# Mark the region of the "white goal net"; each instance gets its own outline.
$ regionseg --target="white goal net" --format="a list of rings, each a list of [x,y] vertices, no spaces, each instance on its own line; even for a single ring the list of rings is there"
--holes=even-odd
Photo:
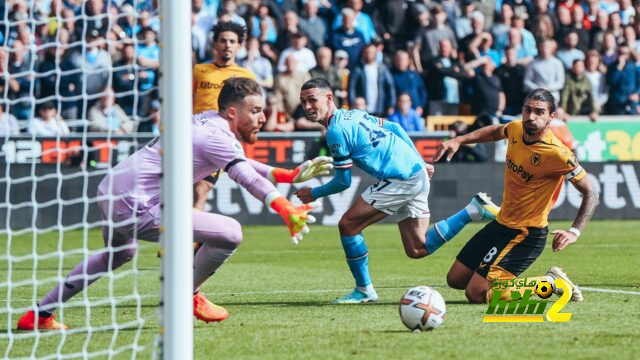
[[[7,0],[0,3],[0,172],[0,285],[0,358],[147,358],[158,353],[158,319],[160,296],[158,245],[144,242],[133,241],[114,243],[114,227],[137,223],[137,218],[103,217],[100,204],[113,214],[120,198],[96,195],[98,184],[108,174],[113,172],[113,166],[157,135],[160,105],[158,100],[159,52],[159,21],[157,1],[137,0],[40,1],[32,0]],[[67,330],[45,331],[17,330],[18,321],[33,309],[36,322],[46,320],[49,313],[53,313],[57,322],[68,326]],[[106,271],[90,261],[101,256],[109,267],[124,264],[115,271]],[[122,260],[125,253],[132,258]]]

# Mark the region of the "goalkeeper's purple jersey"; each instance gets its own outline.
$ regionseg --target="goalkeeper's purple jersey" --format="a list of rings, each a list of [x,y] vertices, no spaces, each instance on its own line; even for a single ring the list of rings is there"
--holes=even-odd
[[[244,151],[241,145],[229,128],[228,121],[222,118],[214,110],[193,115],[192,120],[193,152],[193,183],[198,182],[219,169],[225,169],[233,180],[247,188],[254,196],[262,200],[270,192],[275,190],[274,185],[263,177],[268,166],[246,159]],[[133,209],[145,210],[160,204],[161,182],[162,172],[161,143],[157,137],[125,160],[115,166],[101,182],[98,187],[98,194],[109,194],[117,199],[113,209],[116,213],[121,212],[129,212]],[[243,162],[242,166],[234,165]]]

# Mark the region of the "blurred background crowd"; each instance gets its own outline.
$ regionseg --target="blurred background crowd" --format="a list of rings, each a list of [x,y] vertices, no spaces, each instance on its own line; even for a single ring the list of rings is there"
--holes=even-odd
[[[537,87],[549,88],[559,100],[558,118],[567,120],[570,115],[587,115],[595,122],[600,115],[638,114],[640,107],[640,1],[624,0],[443,0],[389,1],[335,0],[192,0],[192,64],[211,62],[213,55],[211,28],[220,21],[229,21],[246,26],[248,35],[235,61],[253,72],[267,95],[265,131],[318,130],[300,114],[297,88],[310,77],[324,77],[333,85],[339,107],[359,108],[401,124],[407,131],[424,131],[431,116],[468,115],[506,116],[519,114],[526,92]],[[0,3],[0,92],[0,126],[2,134],[23,132],[40,135],[64,134],[83,130],[118,133],[157,132],[159,119],[158,82],[160,21],[155,0],[8,0]]]

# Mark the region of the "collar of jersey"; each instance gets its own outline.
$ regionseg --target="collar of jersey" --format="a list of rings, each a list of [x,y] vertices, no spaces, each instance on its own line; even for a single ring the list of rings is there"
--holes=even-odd
[[[523,143],[528,146],[534,145],[535,144],[539,142],[547,143],[551,142],[549,138],[552,133],[552,132],[549,128],[546,134],[541,138],[540,139],[530,143],[525,140],[524,137],[524,130],[523,128],[522,139]]]

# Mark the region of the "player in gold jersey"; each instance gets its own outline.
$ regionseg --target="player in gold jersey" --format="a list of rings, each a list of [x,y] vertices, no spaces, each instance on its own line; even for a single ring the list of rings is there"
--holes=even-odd
[[[529,267],[543,251],[548,233],[547,218],[565,178],[584,196],[573,225],[567,230],[555,230],[552,247],[555,252],[561,250],[577,240],[595,210],[599,196],[585,170],[580,166],[572,152],[549,130],[549,122],[556,117],[556,106],[554,96],[547,89],[535,89],[527,95],[523,109],[523,120],[503,125],[492,125],[442,143],[434,157],[437,162],[447,151],[449,160],[462,144],[478,143],[508,139],[505,167],[503,203],[496,219],[488,224],[468,241],[458,255],[447,276],[448,285],[457,289],[464,289],[468,300],[473,303],[489,302],[494,294],[490,286],[494,280],[513,280]],[[573,288],[572,300],[581,301],[583,297],[580,289],[571,282],[564,271],[557,267],[552,267],[546,276],[527,278],[531,280],[552,282],[558,278],[566,280]],[[521,286],[507,288],[501,295],[501,299],[510,300],[512,291],[522,293],[531,287]],[[562,294],[562,289],[554,289],[555,294]]]
[[[247,31],[244,26],[231,22],[218,22],[213,28],[213,34],[214,50],[212,63],[198,64],[193,68],[193,113],[195,114],[210,110],[218,111],[218,99],[224,80],[233,77],[246,77],[255,80],[255,76],[251,71],[236,65],[236,55],[245,39]],[[201,180],[194,185],[194,208],[204,211],[207,195],[212,189],[220,173],[218,173]]]
[[[214,55],[212,63],[198,64],[193,68],[193,113],[195,114],[210,110],[218,110],[218,97],[224,81],[225,80],[232,77],[247,77],[255,80],[255,76],[251,71],[241,67],[236,64],[236,55],[246,37],[246,27],[232,22],[219,22],[213,27]]]

